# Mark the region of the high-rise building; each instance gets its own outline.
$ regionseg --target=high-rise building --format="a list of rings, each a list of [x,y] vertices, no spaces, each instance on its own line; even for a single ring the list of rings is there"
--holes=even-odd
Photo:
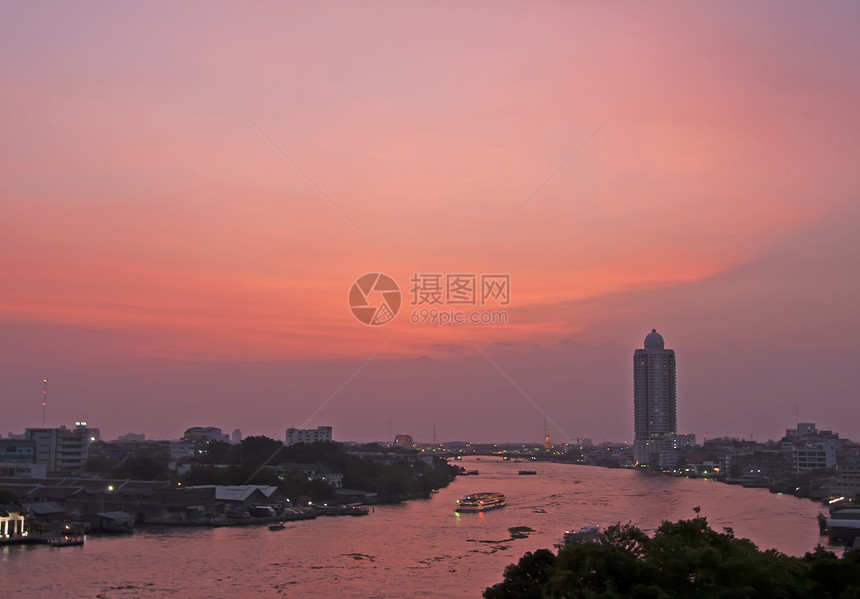
[[[676,363],[674,350],[665,349],[664,338],[653,329],[644,339],[644,349],[636,349],[633,356],[634,368],[634,462],[642,464],[656,464],[660,453],[669,437],[677,433],[676,411]]]

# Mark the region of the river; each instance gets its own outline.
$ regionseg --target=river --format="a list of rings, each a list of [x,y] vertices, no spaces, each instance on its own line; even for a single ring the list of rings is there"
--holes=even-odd
[[[825,508],[811,501],[704,480],[646,475],[640,472],[553,463],[507,462],[487,457],[462,460],[469,468],[481,471],[478,476],[461,477],[427,500],[415,500],[400,505],[376,506],[371,515],[359,517],[329,517],[287,524],[286,530],[270,531],[264,526],[201,529],[139,530],[128,536],[90,536],[83,547],[16,546],[0,548],[0,575],[4,597],[50,598],[61,597],[112,599],[173,597],[191,598],[299,597],[336,598],[480,597],[484,588],[501,580],[504,567],[528,551],[551,547],[565,530],[592,523],[602,525],[628,521],[651,531],[662,521],[693,517],[696,505],[715,529],[731,526],[737,536],[749,538],[761,548],[772,548],[799,556],[827,539],[819,536],[816,515]],[[507,507],[489,512],[456,515],[452,508],[460,496],[479,491],[499,491],[508,497]],[[511,540],[508,527],[527,526],[535,530],[527,538]],[[519,476],[519,469],[537,470],[537,476]]]

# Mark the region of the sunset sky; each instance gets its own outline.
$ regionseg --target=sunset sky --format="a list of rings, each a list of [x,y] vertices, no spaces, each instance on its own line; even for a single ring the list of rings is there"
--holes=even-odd
[[[42,380],[49,379],[47,422],[52,427],[87,419],[107,440],[131,431],[172,439],[195,424],[283,438],[286,426],[332,425],[336,440],[386,440],[389,431],[445,440],[541,442],[546,410],[554,439],[632,440],[632,352],[655,327],[678,356],[678,429],[702,436],[777,438],[799,417],[860,441],[860,36],[860,5],[851,2],[811,3],[378,2],[296,4],[261,2],[2,2],[0,15],[0,434],[40,425]],[[409,279],[415,273],[509,274],[512,292],[507,324],[440,327],[410,323]],[[399,283],[405,302],[394,322],[370,328],[353,318],[346,299],[354,279],[367,272],[384,272]]]

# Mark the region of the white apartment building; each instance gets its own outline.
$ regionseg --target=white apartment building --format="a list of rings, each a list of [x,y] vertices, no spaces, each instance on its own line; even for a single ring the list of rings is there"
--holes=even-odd
[[[836,467],[837,461],[836,451],[837,447],[837,439],[833,438],[826,438],[795,445],[793,452],[795,472],[823,469],[832,469]]]
[[[290,428],[286,429],[285,445],[288,446],[299,443],[312,443],[320,441],[327,442],[332,442],[332,426],[319,426],[315,429],[304,429]]]

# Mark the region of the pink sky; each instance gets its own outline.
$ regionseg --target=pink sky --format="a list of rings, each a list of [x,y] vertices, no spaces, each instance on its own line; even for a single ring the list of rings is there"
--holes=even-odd
[[[338,439],[371,440],[387,438],[389,424],[427,442],[435,422],[440,439],[542,441],[543,409],[553,420],[552,438],[632,439],[632,352],[655,326],[678,353],[679,428],[700,435],[777,437],[799,417],[860,440],[859,235],[860,42],[856,35],[857,5],[711,4],[516,3],[182,4],[84,2],[72,4],[6,3],[0,17],[0,434],[41,424],[41,380],[50,379],[49,425],[88,420],[110,438],[130,430],[168,439],[197,424],[282,438],[285,426],[331,424]],[[408,303],[392,324],[373,328],[358,323],[347,309],[347,291],[357,275],[387,272],[407,291],[412,272],[511,274],[510,324],[438,328],[410,324]],[[540,191],[475,257],[474,253],[540,187]]]

